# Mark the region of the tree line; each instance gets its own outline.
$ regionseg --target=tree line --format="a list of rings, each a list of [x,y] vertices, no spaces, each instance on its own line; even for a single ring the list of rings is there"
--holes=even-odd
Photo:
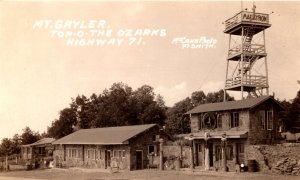
[[[300,126],[300,89],[297,93],[295,98],[289,101],[285,100],[281,100],[283,101],[278,100],[278,101],[284,108],[286,110],[280,113],[280,117],[285,127],[285,130],[288,131],[296,133],[299,132],[299,129],[295,129],[295,126]]]
[[[3,156],[15,154],[19,154],[20,152],[21,145],[30,144],[35,142],[40,139],[44,136],[46,136],[46,134],[39,134],[39,132],[36,132],[32,130],[28,127],[26,127],[23,129],[23,133],[21,135],[17,134],[16,134],[11,138],[3,138],[1,142],[0,149],[0,157]]]
[[[72,99],[70,106],[60,111],[59,119],[53,121],[50,127],[48,127],[48,135],[55,138],[60,138],[69,134],[79,129],[93,128],[117,126],[146,124],[155,123],[166,127],[167,130],[170,134],[185,133],[189,132],[189,124],[188,120],[184,115],[185,112],[200,104],[218,102],[223,101],[224,90],[206,94],[202,91],[193,92],[191,96],[177,103],[172,107],[166,107],[163,97],[154,93],[154,89],[148,85],[144,85],[134,90],[126,84],[122,83],[114,83],[109,89],[105,89],[100,95],[92,94],[88,99],[86,96],[82,95]],[[227,94],[227,100],[232,100],[235,99]]]
[[[166,118],[166,107],[161,95],[155,95],[154,90],[151,86],[144,85],[135,90],[134,90],[126,84],[122,83],[114,83],[109,89],[105,89],[100,95],[92,94],[89,98],[83,95],[73,98],[70,106],[60,111],[59,119],[54,120],[48,130],[49,137],[59,138],[71,133],[79,129],[93,128],[117,126],[132,125],[155,123],[163,125]]]
[[[3,138],[0,148],[0,155],[9,154],[17,154],[20,150],[20,145],[33,143],[43,137],[52,137],[58,139],[80,129],[130,125],[134,125],[155,123],[166,127],[166,131],[173,135],[178,134],[190,133],[190,126],[189,117],[184,114],[191,109],[201,104],[222,102],[224,97],[224,91],[222,90],[205,94],[203,91],[195,91],[188,97],[176,103],[171,107],[166,106],[162,96],[154,93],[154,89],[148,85],[144,85],[134,90],[126,84],[119,82],[112,85],[109,89],[105,89],[101,94],[93,94],[89,97],[80,94],[76,98],[72,98],[69,106],[63,109],[59,113],[59,117],[52,122],[45,133],[41,134],[33,131],[27,126],[21,135],[16,134],[13,138]],[[294,123],[300,116],[300,91],[298,91],[296,98],[291,101],[282,100],[278,102],[287,109],[282,113],[282,117],[287,130],[291,129]],[[230,101],[235,99],[226,93],[226,100]]]

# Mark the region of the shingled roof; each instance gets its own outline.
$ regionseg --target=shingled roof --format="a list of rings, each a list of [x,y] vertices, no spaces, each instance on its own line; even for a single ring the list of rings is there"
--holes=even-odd
[[[22,145],[23,147],[34,146],[38,146],[43,145],[50,144],[54,141],[56,140],[53,138],[43,138],[31,144]]]
[[[270,99],[276,103],[281,109],[283,109],[281,105],[275,100],[274,100],[272,96],[261,96],[261,97],[245,99],[241,100],[233,101],[231,101],[216,103],[203,104],[196,107],[185,113],[186,114],[192,114],[205,112],[209,112],[226,110],[245,109],[249,109],[255,107],[260,104]]]
[[[87,129],[82,129],[75,132],[55,141],[51,143],[53,144],[84,144],[105,145],[122,144],[126,144],[126,141],[153,127],[159,125],[153,124],[147,124],[145,125],[124,126],[114,127],[99,128]]]

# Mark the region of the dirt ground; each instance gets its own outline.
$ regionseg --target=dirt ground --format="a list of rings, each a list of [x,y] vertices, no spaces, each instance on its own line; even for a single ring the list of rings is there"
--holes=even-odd
[[[58,169],[53,169],[36,170],[26,171],[20,171],[0,172],[0,180],[18,180],[25,179],[23,180],[44,179],[54,179],[75,180],[79,179],[90,180],[113,179],[123,180],[128,179],[138,180],[143,179],[157,180],[161,179],[168,180],[195,180],[202,179],[206,180],[217,179],[217,180],[236,179],[242,180],[246,179],[257,180],[261,179],[264,180],[271,180],[276,179],[280,180],[285,179],[300,179],[300,176],[274,175],[258,173],[249,173],[245,172],[241,173],[229,172],[209,172],[199,171],[193,172],[189,170],[173,171],[146,170],[118,172],[111,173],[113,172],[85,169]]]

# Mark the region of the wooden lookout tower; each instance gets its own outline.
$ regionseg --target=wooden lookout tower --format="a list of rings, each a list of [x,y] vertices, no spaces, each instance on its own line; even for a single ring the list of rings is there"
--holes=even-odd
[[[229,34],[229,47],[227,59],[226,77],[224,91],[224,102],[226,99],[226,91],[241,91],[241,98],[244,99],[247,91],[247,97],[258,97],[264,95],[269,95],[268,73],[267,62],[267,56],[265,42],[265,30],[271,26],[269,23],[269,14],[257,13],[255,11],[255,6],[252,7],[253,12],[246,11],[242,11],[231,18],[225,21],[225,28],[224,33]]]

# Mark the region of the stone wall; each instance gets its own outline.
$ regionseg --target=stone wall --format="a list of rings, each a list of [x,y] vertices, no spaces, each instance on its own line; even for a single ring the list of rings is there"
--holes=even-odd
[[[245,151],[245,156],[246,160],[254,160],[256,161],[258,166],[258,170],[262,172],[273,172],[283,174],[295,174],[300,173],[300,144],[298,143],[284,143],[286,144],[268,145],[250,145],[246,146]]]
[[[59,145],[55,145],[55,148],[53,152],[53,163],[54,167],[60,167],[62,163],[64,160],[64,153],[63,146]]]
[[[54,166],[59,167],[67,167],[65,168],[74,167],[97,168],[105,169],[110,164],[106,164],[106,154],[109,150],[111,155],[111,160],[117,162],[118,166],[121,170],[129,169],[130,161],[129,163],[130,155],[130,150],[128,145],[118,145],[108,146],[86,145],[61,145],[63,146],[57,145],[53,153],[54,161]],[[76,155],[72,157],[72,156],[68,154],[69,149],[76,149]],[[88,151],[94,151],[95,156],[91,157],[88,156]],[[125,157],[121,157],[119,154],[120,151],[123,151]]]
[[[190,156],[190,147],[188,146],[182,146],[182,147],[178,145],[171,145],[169,146],[164,146],[163,149],[164,160],[171,160],[169,161],[175,160],[181,157],[181,167],[187,168],[190,167],[190,161],[191,163]]]

